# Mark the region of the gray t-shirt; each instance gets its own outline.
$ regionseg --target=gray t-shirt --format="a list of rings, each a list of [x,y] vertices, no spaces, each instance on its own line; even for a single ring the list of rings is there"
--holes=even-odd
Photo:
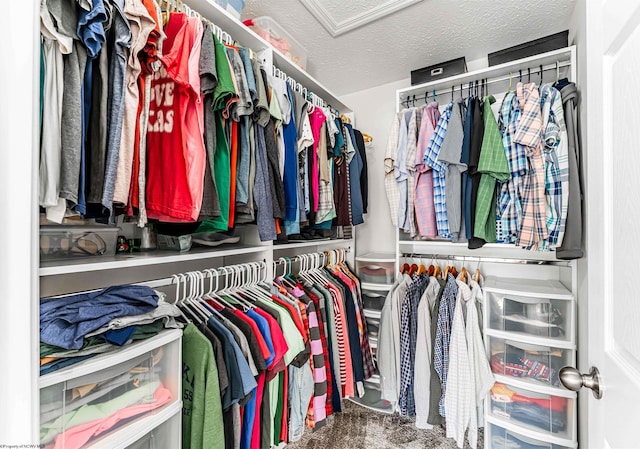
[[[124,0],[111,0],[113,7],[113,21],[111,31],[114,37],[114,43],[110,60],[109,75],[110,86],[109,93],[110,102],[108,106],[108,127],[107,150],[104,185],[102,195],[102,204],[111,214],[120,145],[123,121],[124,99],[126,86],[125,79],[128,51],[131,45],[131,32],[128,21],[124,14]]]

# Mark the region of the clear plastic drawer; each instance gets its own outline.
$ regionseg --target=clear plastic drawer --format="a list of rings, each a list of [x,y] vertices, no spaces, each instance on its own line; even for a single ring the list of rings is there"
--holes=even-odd
[[[569,342],[573,341],[574,328],[573,305],[572,301],[494,292],[487,292],[489,312],[489,329],[515,333],[536,337]]]
[[[488,443],[486,446],[490,449],[570,449],[569,447],[550,443],[531,438],[492,424],[486,427],[487,431],[485,438]]]
[[[154,344],[153,340],[165,340],[172,335],[180,335],[181,331],[166,331],[157,336],[130,346],[125,350],[100,356],[82,363],[41,378],[40,401],[40,443],[44,446],[56,448],[73,449],[88,447],[97,440],[101,440],[159,413],[163,413],[166,408],[180,401],[179,385],[180,345],[180,338],[160,346]],[[87,365],[96,368],[83,375],[74,376],[74,370],[86,370]],[[149,431],[148,427],[141,432]]]
[[[363,304],[365,309],[378,310],[382,310],[385,300],[386,300],[387,292],[381,291],[363,290],[362,292]]]
[[[488,341],[491,369],[495,374],[517,378],[524,381],[556,387],[560,387],[559,371],[563,366],[575,366],[574,350],[565,349],[520,342],[489,336]]]
[[[575,397],[566,397],[540,393],[518,388],[508,384],[496,383],[492,388],[490,396],[490,416],[515,424],[523,428],[543,433],[568,440],[573,440],[575,435],[574,413],[575,409]]]

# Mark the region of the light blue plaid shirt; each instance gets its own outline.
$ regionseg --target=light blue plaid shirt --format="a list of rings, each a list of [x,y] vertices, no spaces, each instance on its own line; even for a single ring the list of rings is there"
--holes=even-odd
[[[503,137],[503,143],[511,174],[510,179],[501,185],[498,200],[498,206],[497,241],[503,243],[514,243],[519,236],[521,223],[519,219],[523,216],[522,203],[524,184],[524,177],[528,170],[528,165],[525,147],[515,142],[514,137],[522,111],[520,104],[515,92],[509,92],[503,101],[499,121],[500,130]]]
[[[450,232],[447,214],[445,185],[447,164],[438,161],[438,156],[446,134],[448,124],[451,117],[452,108],[454,104],[452,100],[445,108],[437,124],[424,155],[423,163],[433,168],[433,183],[434,203],[436,215],[436,222],[439,236],[445,238],[452,238]]]

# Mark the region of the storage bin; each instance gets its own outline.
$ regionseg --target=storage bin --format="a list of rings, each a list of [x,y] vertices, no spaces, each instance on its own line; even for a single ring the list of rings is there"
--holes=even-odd
[[[233,16],[239,20],[240,20],[243,10],[245,6],[245,0],[228,0],[225,8],[227,12],[228,12]]]
[[[100,355],[81,363],[41,377],[40,402],[40,443],[44,446],[55,443],[57,447],[78,449],[88,447],[98,440],[106,439],[125,428],[163,413],[166,408],[175,406],[181,400],[180,381],[181,330],[162,331],[155,337],[132,344],[119,351]],[[82,373],[88,370],[86,374],[75,376],[74,373]],[[142,434],[151,427],[140,429]],[[155,343],[167,342],[161,346]]]
[[[574,419],[575,403],[575,397],[566,397],[536,392],[518,388],[508,384],[496,383],[491,390],[489,407],[491,416],[508,422],[528,430],[539,432],[541,436],[545,435],[571,440],[575,438],[575,423]]]
[[[462,57],[410,71],[411,85],[426,83],[440,79],[449,77],[467,72],[466,60]]]
[[[365,309],[378,310],[382,310],[386,297],[385,292],[381,292],[366,290],[362,291],[363,304]]]
[[[117,237],[120,232],[120,228],[106,225],[41,225],[40,230],[40,261],[80,258],[91,256],[114,256],[116,251]]]
[[[523,381],[555,387],[560,387],[559,371],[563,366],[575,366],[574,350],[525,343],[489,336],[488,341],[491,368],[495,374],[517,378]]]
[[[575,349],[575,302],[572,293],[563,286],[559,281],[488,277],[485,283],[486,303],[487,311],[485,320],[488,334],[497,331],[515,333],[519,338],[512,337],[520,341],[527,339],[532,343],[564,347]],[[557,343],[540,342],[541,339],[552,340]],[[506,338],[512,338],[502,335],[497,335]]]
[[[302,69],[306,71],[307,56],[307,52],[301,44],[286,31],[273,19],[267,16],[262,16],[247,20],[246,19],[243,23],[250,28],[285,56]]]
[[[356,268],[359,277],[361,281],[366,283],[387,284],[392,284],[394,280],[394,269],[395,267],[393,262],[357,262]]]
[[[491,423],[486,429],[485,439],[488,443],[486,447],[490,449],[515,449],[519,448],[528,449],[570,449],[569,446],[558,445],[524,436],[515,432],[505,429]]]

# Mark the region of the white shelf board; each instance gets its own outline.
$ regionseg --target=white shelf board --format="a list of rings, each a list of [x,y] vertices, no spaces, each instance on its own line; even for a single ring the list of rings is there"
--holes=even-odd
[[[361,262],[380,262],[395,263],[395,253],[385,253],[371,252],[357,256],[356,256],[355,260]]]
[[[226,32],[241,45],[257,52],[269,48],[273,50],[274,64],[288,75],[320,97],[333,107],[337,109],[342,113],[350,112],[349,108],[343,103],[321,83],[295,64],[256,33],[226,11],[212,0],[184,0],[185,4],[212,22]]]
[[[141,417],[125,425],[97,440],[93,443],[86,446],[86,449],[123,449],[128,447],[150,431],[160,426],[177,414],[182,412],[182,402],[179,398],[159,409]]]
[[[42,389],[72,379],[91,374],[105,368],[111,367],[149,352],[179,339],[182,334],[182,330],[178,329],[168,329],[161,332],[157,335],[148,339],[142,340],[123,347],[117,351],[101,354],[74,365],[70,366],[40,377],[39,380],[39,388]]]
[[[540,65],[546,66],[553,65],[555,66],[556,62],[566,62],[574,59],[576,49],[575,45],[564,48],[533,56],[516,60],[493,66],[425,83],[420,84],[397,90],[398,98],[405,98],[407,94],[415,94],[428,92],[467,83],[486,78],[493,78],[507,74],[512,73],[514,83],[518,81],[519,71],[521,69],[526,76],[526,70],[530,68],[536,68]]]
[[[487,292],[492,292],[505,295],[516,295],[520,296],[542,298],[546,299],[570,301],[575,298],[572,294],[560,281],[552,280],[539,281],[528,279],[507,278],[491,276],[487,276],[485,280],[484,289]]]
[[[382,284],[366,282],[361,282],[361,287],[363,290],[384,291],[388,291],[392,289],[393,288],[393,284]]]
[[[567,263],[567,261],[556,259],[554,251],[549,252],[529,251],[512,244],[489,243],[478,249],[470,250],[467,243],[453,243],[447,240],[398,240],[398,244],[401,257],[403,253],[414,253],[418,254],[447,256],[486,257],[517,259],[537,261],[546,261],[550,262],[554,261]]]
[[[533,430],[516,424],[506,419],[501,419],[489,413],[484,417],[487,422],[521,435],[532,439],[553,444],[571,448],[577,448],[577,442],[571,439],[567,439],[555,436],[541,430]]]
[[[571,391],[561,387],[557,387],[546,385],[534,380],[527,380],[506,375],[498,374],[494,373],[494,377],[497,382],[510,385],[516,387],[530,391],[560,397],[572,399],[577,398],[577,392]]]
[[[352,239],[328,239],[324,240],[312,240],[288,243],[284,244],[277,244],[272,247],[273,252],[282,251],[298,248],[317,247],[321,248],[328,247],[339,247],[350,246],[354,243]]]
[[[84,259],[75,259],[47,262],[42,263],[39,272],[40,276],[48,276],[125,268],[199,260],[255,253],[263,251],[270,251],[271,245],[259,245],[255,246],[243,245],[222,245],[216,249],[198,247],[186,252],[181,252],[165,250],[159,250],[133,254],[117,255],[110,257],[95,257]]]
[[[507,331],[503,331],[492,329],[486,329],[485,332],[486,335],[508,340],[517,341],[523,343],[528,343],[543,346],[553,347],[563,349],[576,350],[576,346],[572,341],[560,340],[550,338],[538,337],[525,334]]]

